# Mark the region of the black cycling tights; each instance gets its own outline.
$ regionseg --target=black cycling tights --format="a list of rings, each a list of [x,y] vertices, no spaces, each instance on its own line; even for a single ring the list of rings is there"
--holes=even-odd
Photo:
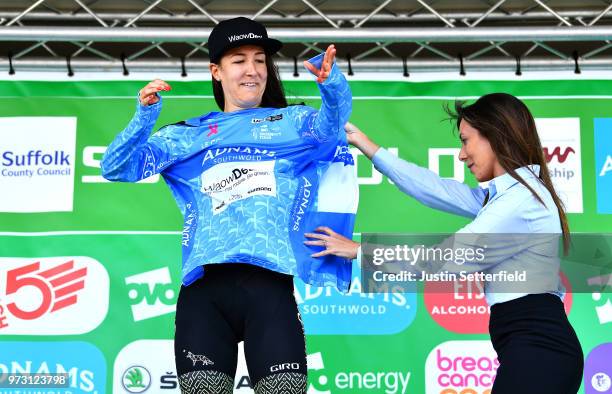
[[[293,293],[293,277],[252,265],[236,263],[206,265],[203,278],[188,286],[182,286],[179,295],[176,313],[175,356],[181,391],[187,393],[231,394],[237,365],[238,342],[244,341],[244,351],[250,378],[256,394],[306,394],[307,371],[304,330]]]

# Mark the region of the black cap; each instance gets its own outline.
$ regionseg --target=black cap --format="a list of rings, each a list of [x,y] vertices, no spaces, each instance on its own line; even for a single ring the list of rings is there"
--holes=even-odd
[[[218,63],[223,54],[229,49],[245,45],[255,45],[263,47],[265,52],[272,55],[282,48],[282,42],[268,37],[266,28],[260,23],[245,17],[238,17],[232,19],[224,20],[214,27],[209,37],[208,44],[210,60],[213,63]]]

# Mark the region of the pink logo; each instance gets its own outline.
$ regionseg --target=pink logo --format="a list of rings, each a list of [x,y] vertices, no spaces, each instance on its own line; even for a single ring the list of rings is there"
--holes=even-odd
[[[218,133],[218,124],[216,123],[214,124],[208,124],[208,127],[210,131],[207,135],[207,137],[209,137]]]
[[[450,341],[442,343],[434,348],[429,354],[425,362],[426,384],[426,394],[490,394],[500,363],[490,341]]]

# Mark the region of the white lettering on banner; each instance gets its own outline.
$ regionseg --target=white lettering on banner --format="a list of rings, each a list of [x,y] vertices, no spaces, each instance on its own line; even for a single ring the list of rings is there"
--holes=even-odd
[[[445,156],[451,156],[453,159],[453,176],[446,179],[453,179],[459,182],[464,182],[465,176],[464,163],[460,161],[458,157],[459,155],[460,149],[456,148],[429,148],[428,151],[428,168],[435,173],[439,175],[440,173],[440,157]]]
[[[218,164],[205,171],[201,175],[202,184],[201,191],[205,194],[211,197],[212,203],[211,207],[213,215],[223,212],[232,203],[257,195],[276,196],[276,180],[274,174],[275,160],[255,162],[231,162]]]
[[[410,380],[411,372],[405,372],[393,371],[383,372],[381,371],[373,372],[340,371],[331,380],[336,388],[352,392],[368,390],[376,390],[377,393],[396,394],[403,394],[407,393],[408,385]],[[307,355],[308,370],[321,371],[325,369],[322,353],[316,353]],[[319,389],[313,384],[309,384],[307,394],[331,394],[332,391],[325,387],[325,391]],[[326,386],[330,381],[327,376],[318,372],[321,375],[316,379],[312,379],[321,386]]]
[[[612,171],[612,156],[608,155],[604,164],[599,174],[599,176],[603,177],[607,172]]]
[[[132,313],[134,321],[139,321],[155,317],[174,312],[176,308],[176,301],[177,295],[176,286],[172,282],[170,272],[168,267],[165,267],[137,274],[124,278],[128,289],[128,296],[130,300]]]
[[[101,169],[101,160],[96,158],[97,155],[102,155],[106,152],[107,148],[106,146],[86,146],[83,151],[82,161],[84,166],[90,168]],[[82,183],[106,183],[111,182],[104,178],[100,175],[83,175],[82,178]],[[136,183],[154,183],[158,182],[160,177],[158,173],[152,176],[138,182]]]

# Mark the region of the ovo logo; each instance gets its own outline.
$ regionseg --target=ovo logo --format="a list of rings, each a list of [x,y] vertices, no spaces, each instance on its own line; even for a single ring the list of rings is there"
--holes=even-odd
[[[91,331],[102,322],[108,310],[109,286],[108,275],[102,264],[91,258],[81,256],[59,257],[30,259],[26,258],[0,258],[0,335],[54,335],[81,334]]]
[[[132,304],[131,307],[134,321],[139,321],[155,317],[174,312],[176,308],[177,291],[172,282],[168,267],[162,268],[142,273],[125,278],[128,289],[128,296]]]

